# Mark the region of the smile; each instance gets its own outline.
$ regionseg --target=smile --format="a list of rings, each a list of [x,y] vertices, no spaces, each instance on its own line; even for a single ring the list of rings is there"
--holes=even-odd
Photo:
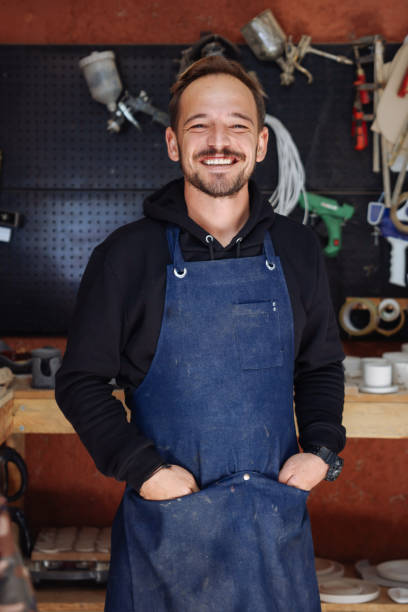
[[[212,165],[210,166],[221,165],[226,166],[235,164],[237,160],[234,156],[234,158],[230,157],[210,157],[202,160],[203,165]]]

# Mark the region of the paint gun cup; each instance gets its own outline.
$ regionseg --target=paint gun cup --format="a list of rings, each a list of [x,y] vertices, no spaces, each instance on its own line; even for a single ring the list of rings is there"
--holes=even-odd
[[[249,46],[258,59],[263,60],[278,60],[284,54],[286,39],[286,35],[275,18],[271,10],[267,9],[258,15],[245,25],[241,30],[244,37]]]

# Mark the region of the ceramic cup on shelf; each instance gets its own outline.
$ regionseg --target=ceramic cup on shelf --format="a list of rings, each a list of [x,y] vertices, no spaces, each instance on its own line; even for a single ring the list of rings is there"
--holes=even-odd
[[[390,362],[385,359],[379,358],[367,358],[363,360],[363,378],[364,386],[369,388],[382,387],[389,387],[392,382],[392,366]]]
[[[361,368],[361,358],[356,356],[346,356],[344,360],[343,359],[343,364],[345,371],[346,376],[352,378],[361,376],[362,371]]]
[[[393,383],[400,385],[408,389],[408,361],[396,361],[392,363],[393,375]]]
[[[393,352],[387,352],[383,353],[383,357],[392,363],[392,368],[393,372],[392,376],[393,384],[398,384],[405,385],[405,382],[399,381],[403,375],[404,366],[402,365],[397,367],[397,363],[399,364],[408,363],[408,352],[398,351]]]

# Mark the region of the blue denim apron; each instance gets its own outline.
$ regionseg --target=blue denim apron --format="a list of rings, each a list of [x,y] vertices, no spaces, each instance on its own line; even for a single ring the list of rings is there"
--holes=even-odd
[[[279,470],[287,458],[298,452],[293,413],[293,377],[294,357],[293,320],[289,295],[279,258],[275,256],[269,232],[265,233],[264,256],[184,263],[180,247],[178,228],[169,227],[167,233],[174,264],[168,266],[165,303],[161,330],[155,355],[146,377],[133,395],[131,408],[133,421],[153,441],[166,462],[183,466],[193,474],[200,488],[199,492],[171,500],[145,501],[130,486],[126,490],[113,526],[111,566],[105,612],[317,612],[321,610],[314,566],[314,553],[306,504],[307,492],[277,482]]]

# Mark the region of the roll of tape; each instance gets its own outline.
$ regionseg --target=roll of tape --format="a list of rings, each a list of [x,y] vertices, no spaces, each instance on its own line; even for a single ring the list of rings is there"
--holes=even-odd
[[[339,313],[339,322],[343,329],[349,334],[355,336],[359,336],[368,334],[376,330],[378,322],[378,312],[375,304],[371,300],[364,298],[348,300],[342,306]],[[363,328],[359,328],[354,325],[351,320],[351,311],[361,309],[368,310],[370,317],[367,325]]]
[[[398,332],[403,326],[405,322],[405,314],[404,310],[401,310],[400,315],[400,319],[397,323],[394,328],[389,329],[381,328],[379,324],[378,324],[376,330],[377,328],[378,334],[379,333],[385,336],[390,336]]]
[[[385,322],[391,322],[395,320],[399,317],[401,313],[401,309],[400,305],[397,300],[390,298],[385,298],[379,303],[378,308],[378,315],[381,320]]]

